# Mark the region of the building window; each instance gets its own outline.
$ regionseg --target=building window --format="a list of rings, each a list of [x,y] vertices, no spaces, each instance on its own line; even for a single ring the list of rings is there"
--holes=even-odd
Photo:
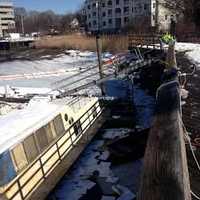
[[[0,9],[13,9],[13,7],[11,6],[0,6]]]
[[[121,18],[116,18],[115,22],[116,26],[116,28],[121,28],[122,23],[121,22]]]
[[[156,8],[156,3],[153,3],[153,8]]]
[[[109,19],[108,22],[111,26],[112,23],[112,19]]]
[[[88,10],[92,9],[91,8],[90,4],[89,6],[88,4]]]
[[[129,13],[129,7],[124,7],[124,13]]]
[[[103,12],[102,15],[104,17],[106,17],[106,12]]]
[[[107,4],[108,6],[112,6],[112,2],[113,1],[109,0]]]
[[[129,0],[124,0],[124,4],[129,4]]]
[[[165,20],[169,19],[168,18],[167,14],[166,16],[165,14]]]
[[[111,16],[112,14],[112,9],[109,9],[108,11],[108,15]]]
[[[93,15],[94,18],[96,16],[96,12],[93,12],[92,16]]]
[[[14,18],[1,18],[1,20],[14,20]]]
[[[89,27],[90,29],[91,27],[91,23],[90,21],[88,25]]]
[[[125,25],[126,24],[129,23],[129,17],[125,17],[124,20]]]
[[[147,10],[148,6],[147,4],[144,4],[144,10]]]
[[[102,7],[104,8],[105,7],[105,3],[102,3]]]
[[[119,5],[120,1],[121,0],[116,0],[116,5]]]
[[[92,6],[94,8],[96,8],[96,3],[93,3]]]
[[[115,11],[116,14],[121,14],[121,8],[116,8]]]
[[[104,21],[103,24],[104,28],[106,25],[106,21]]]
[[[93,22],[93,26],[96,26],[97,25],[97,21],[95,19]]]

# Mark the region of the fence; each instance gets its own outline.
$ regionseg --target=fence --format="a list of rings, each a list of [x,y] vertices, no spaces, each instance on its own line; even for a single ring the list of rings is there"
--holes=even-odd
[[[148,48],[154,48],[152,49],[160,48],[160,39],[159,41],[160,35],[154,34],[130,34],[129,37],[128,41],[129,45],[129,49],[137,47],[144,47],[144,46]]]

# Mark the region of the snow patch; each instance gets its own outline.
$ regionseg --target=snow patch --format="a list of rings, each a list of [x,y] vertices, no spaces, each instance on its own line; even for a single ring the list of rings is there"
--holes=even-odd
[[[186,51],[186,54],[190,60],[196,64],[200,67],[200,44],[188,43],[177,43],[176,46],[176,50],[180,52],[185,51]]]

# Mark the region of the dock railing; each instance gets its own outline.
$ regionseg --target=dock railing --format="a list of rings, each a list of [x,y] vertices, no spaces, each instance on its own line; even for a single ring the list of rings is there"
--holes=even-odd
[[[161,35],[157,34],[129,34],[128,37],[128,43],[129,49],[135,48],[137,47],[144,48],[161,49],[160,41]]]
[[[181,104],[180,87],[177,74],[174,45],[169,48],[167,60],[170,64],[166,68],[165,76],[171,79],[165,79],[165,82],[160,87],[157,92],[157,106],[156,114],[153,125],[151,129],[147,145],[144,161],[144,166],[137,200],[191,200],[189,175],[188,171],[183,126],[181,112]]]

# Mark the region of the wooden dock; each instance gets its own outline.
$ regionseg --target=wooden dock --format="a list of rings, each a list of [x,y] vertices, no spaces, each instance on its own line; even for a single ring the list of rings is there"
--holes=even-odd
[[[158,91],[157,96],[157,108],[153,126],[150,133],[144,160],[144,165],[140,188],[138,196],[138,200],[191,200],[190,185],[187,161],[184,137],[183,125],[182,121],[180,99],[180,87],[177,75],[173,76],[176,69],[176,64],[174,47],[169,50],[167,63],[168,61],[171,67],[167,69],[165,76],[168,77],[171,73],[171,79],[165,81]]]

